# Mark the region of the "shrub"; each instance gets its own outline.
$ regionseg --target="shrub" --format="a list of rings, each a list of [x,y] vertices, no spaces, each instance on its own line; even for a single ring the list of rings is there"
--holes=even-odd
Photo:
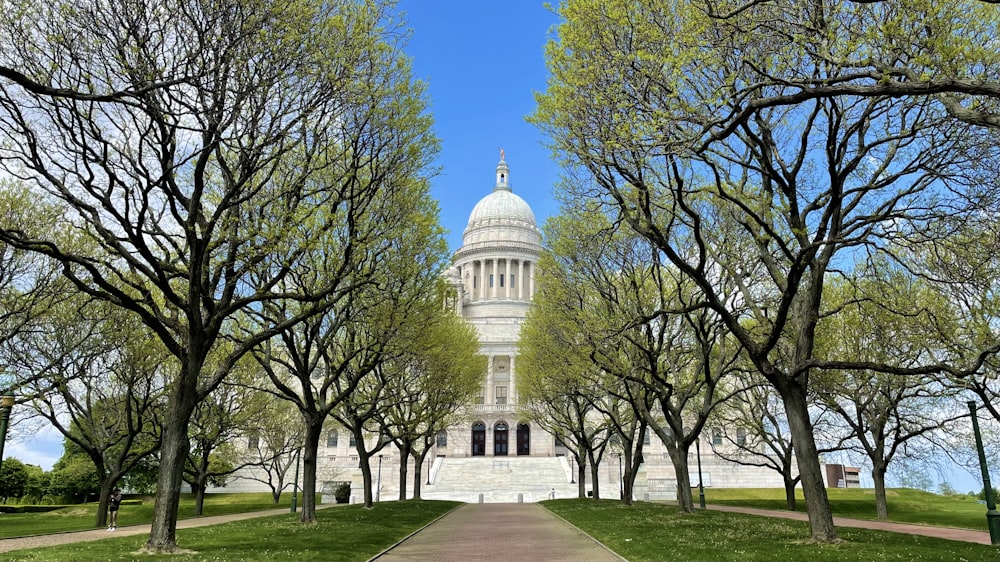
[[[336,503],[340,504],[348,502],[350,497],[351,487],[350,482],[340,482],[336,487],[334,491],[334,496]]]

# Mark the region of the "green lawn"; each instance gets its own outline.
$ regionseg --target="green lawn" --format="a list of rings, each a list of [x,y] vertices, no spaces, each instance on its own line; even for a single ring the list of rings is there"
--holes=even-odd
[[[924,491],[905,489],[887,489],[887,504],[889,520],[896,522],[986,530],[986,506],[967,496],[944,496]],[[784,491],[780,489],[763,488],[747,489],[723,489],[705,488],[706,503],[781,510],[785,509]],[[834,516],[876,520],[874,489],[829,489],[828,494]],[[801,490],[797,489],[797,511],[805,512],[805,505]],[[694,499],[697,506],[698,501],[697,490],[694,490]]]
[[[61,532],[86,530],[95,528],[97,503],[88,503],[43,513],[0,514],[0,538],[5,538]],[[280,504],[274,505],[270,493],[233,493],[229,494],[206,494],[203,512],[204,516],[218,515],[266,510],[280,508],[290,509],[291,501],[291,494],[282,494]],[[119,513],[119,526],[140,524],[147,524],[152,521],[153,501],[152,497],[146,497],[141,505],[133,505],[123,504]],[[194,518],[194,495],[184,494],[181,498],[179,510],[179,519]],[[298,499],[301,506],[301,495]],[[317,502],[321,501],[317,494]]]
[[[205,527],[181,530],[178,534],[178,546],[196,552],[189,555],[167,555],[160,557],[134,554],[145,544],[147,536],[118,537],[71,545],[19,551],[0,556],[3,560],[34,561],[99,560],[105,561],[156,560],[178,561],[201,560],[224,561],[267,560],[293,560],[297,562],[315,560],[362,561],[367,560],[409,534],[457,506],[458,502],[412,500],[405,502],[381,502],[369,511],[359,504],[317,511],[318,524],[302,525],[294,514],[264,517]]]
[[[585,531],[632,562],[671,560],[714,561],[793,561],[806,560],[810,562],[873,561],[939,562],[944,561],[997,561],[1000,553],[997,547],[892,533],[843,528],[837,530],[843,542],[836,544],[815,544],[808,541],[810,527],[804,522],[714,511],[699,510],[694,514],[681,515],[674,506],[644,502],[628,507],[615,500],[572,500],[543,501],[547,508]]]

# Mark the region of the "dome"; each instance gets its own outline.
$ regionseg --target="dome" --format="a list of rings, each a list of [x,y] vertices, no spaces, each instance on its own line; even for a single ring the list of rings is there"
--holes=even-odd
[[[468,223],[463,235],[463,245],[470,246],[486,243],[498,243],[509,242],[536,245],[540,244],[540,235],[534,214],[529,205],[522,198],[511,191],[509,180],[509,169],[505,161],[501,160],[497,166],[496,183],[492,192],[478,202],[471,212]]]

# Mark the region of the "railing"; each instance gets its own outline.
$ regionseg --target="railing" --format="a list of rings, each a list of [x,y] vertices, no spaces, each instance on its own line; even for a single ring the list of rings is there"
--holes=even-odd
[[[516,404],[475,404],[472,409],[476,412],[515,412],[519,409]]]

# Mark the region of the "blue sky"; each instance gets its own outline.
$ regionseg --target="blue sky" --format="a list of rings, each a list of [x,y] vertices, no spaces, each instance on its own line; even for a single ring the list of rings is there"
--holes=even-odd
[[[406,14],[412,33],[407,50],[412,59],[415,76],[427,82],[441,150],[436,163],[441,173],[432,180],[432,196],[440,202],[442,224],[449,230],[448,241],[452,251],[458,249],[470,213],[477,202],[492,191],[500,148],[504,149],[509,167],[512,190],[531,205],[540,228],[546,218],[559,210],[551,192],[559,177],[559,168],[551,159],[542,134],[524,119],[535,110],[534,93],[545,90],[547,77],[544,56],[544,45],[557,17],[538,0],[517,0],[502,2],[403,0],[399,6]]]

